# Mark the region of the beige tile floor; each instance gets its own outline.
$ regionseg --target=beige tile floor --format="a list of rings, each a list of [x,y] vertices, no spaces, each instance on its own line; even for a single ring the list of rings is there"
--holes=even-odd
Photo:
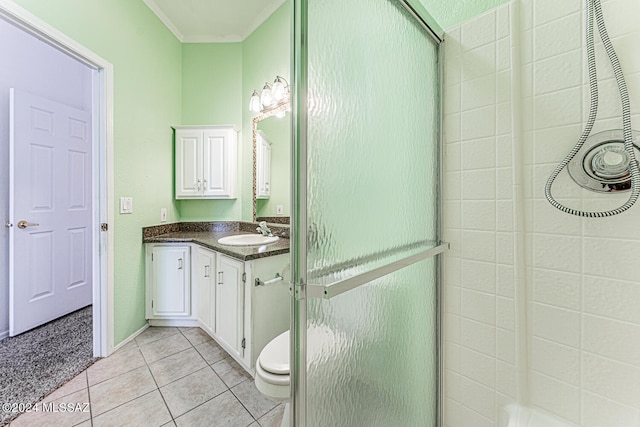
[[[221,347],[199,328],[179,328],[151,327],[107,358],[102,359],[45,398],[42,402],[58,412],[30,412],[21,415],[11,423],[10,427],[65,426],[95,427],[110,426],[133,426],[137,427],[168,426],[225,426],[276,427],[280,425],[284,409],[283,405],[265,398],[257,390],[251,377]],[[68,406],[74,411],[64,411]]]

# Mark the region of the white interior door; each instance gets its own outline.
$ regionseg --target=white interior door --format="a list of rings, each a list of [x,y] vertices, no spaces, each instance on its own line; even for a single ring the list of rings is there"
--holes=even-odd
[[[10,221],[13,225],[10,232],[10,335],[14,336],[92,303],[92,166],[91,113],[11,88],[10,169]]]

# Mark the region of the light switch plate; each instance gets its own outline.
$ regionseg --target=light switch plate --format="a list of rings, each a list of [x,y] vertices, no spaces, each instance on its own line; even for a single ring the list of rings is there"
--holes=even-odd
[[[161,222],[166,222],[167,220],[167,209],[165,208],[161,208],[161,212],[160,219]]]
[[[283,205],[276,205],[276,214],[279,215],[283,215]]]
[[[129,214],[133,213],[133,202],[132,197],[121,197],[120,200],[120,214]]]

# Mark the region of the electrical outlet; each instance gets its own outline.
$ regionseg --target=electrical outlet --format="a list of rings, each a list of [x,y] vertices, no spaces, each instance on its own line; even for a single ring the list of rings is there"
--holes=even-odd
[[[283,205],[276,205],[276,214],[279,215],[283,215]]]
[[[160,221],[162,222],[166,222],[167,220],[167,209],[165,208],[161,208]]]
[[[132,197],[121,197],[120,200],[120,214],[129,214],[133,213],[133,204]]]

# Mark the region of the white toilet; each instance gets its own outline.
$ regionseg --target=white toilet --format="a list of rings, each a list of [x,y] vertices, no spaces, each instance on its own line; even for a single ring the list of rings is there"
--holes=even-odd
[[[270,341],[263,349],[257,359],[255,381],[257,389],[264,395],[274,400],[286,402],[284,414],[281,427],[290,427],[290,331],[287,330]],[[321,357],[326,362],[326,355],[334,355],[339,353],[338,349],[342,348],[345,337],[325,325],[312,324],[307,328],[307,357]]]
[[[288,330],[279,335],[267,344],[261,352],[256,361],[256,368],[255,383],[258,390],[265,396],[277,401],[285,401],[285,409],[281,427],[288,427],[290,415],[290,352],[289,347],[290,335]]]

